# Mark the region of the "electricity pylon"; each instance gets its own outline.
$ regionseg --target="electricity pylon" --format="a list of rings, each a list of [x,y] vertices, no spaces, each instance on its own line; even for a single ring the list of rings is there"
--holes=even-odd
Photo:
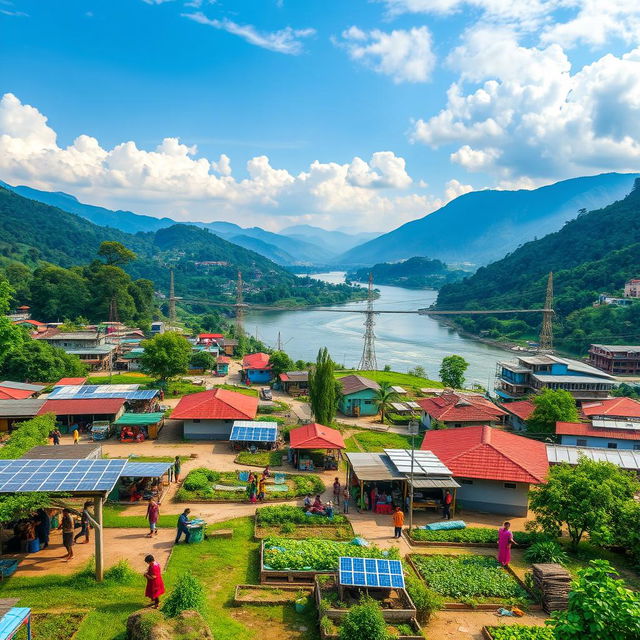
[[[367,308],[365,318],[365,329],[363,351],[361,359],[357,370],[369,371],[367,370],[377,370],[377,363],[375,351],[375,338],[374,327],[375,323],[373,305],[373,276],[370,272],[369,277]]]
[[[542,324],[539,342],[539,350],[550,352],[553,348],[553,291],[553,273],[550,271],[548,278],[546,294],[544,307]]]

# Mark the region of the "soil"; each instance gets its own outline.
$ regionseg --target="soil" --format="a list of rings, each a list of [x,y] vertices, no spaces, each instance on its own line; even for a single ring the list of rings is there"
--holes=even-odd
[[[522,617],[502,617],[492,612],[473,612],[439,611],[424,629],[426,637],[442,640],[483,640],[482,627],[503,624],[507,625],[518,624],[536,626],[544,626],[544,621],[547,616],[544,612],[533,612]]]
[[[238,590],[238,597],[245,598],[257,601],[278,602],[282,603],[287,602],[292,602],[299,596],[301,591],[304,591],[305,595],[309,596],[312,590],[308,589],[285,590],[275,587],[268,589],[251,588],[250,586],[246,586]]]

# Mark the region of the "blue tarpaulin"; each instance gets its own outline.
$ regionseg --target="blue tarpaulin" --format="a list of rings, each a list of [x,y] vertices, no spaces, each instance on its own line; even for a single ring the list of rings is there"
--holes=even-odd
[[[14,607],[4,614],[0,620],[0,640],[9,640],[14,637],[23,625],[27,624],[27,640],[31,640],[30,617],[31,612],[30,608],[18,607]]]

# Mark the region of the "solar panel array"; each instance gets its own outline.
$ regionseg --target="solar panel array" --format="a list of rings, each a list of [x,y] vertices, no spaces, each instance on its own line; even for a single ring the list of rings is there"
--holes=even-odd
[[[230,437],[230,441],[263,442],[275,442],[277,439],[277,427],[274,423],[264,422],[258,422],[254,423],[247,421],[236,421],[233,426]]]
[[[158,478],[165,474],[174,463],[168,462],[164,463],[134,462],[127,462],[121,474],[122,476],[133,477],[145,477]]]
[[[404,576],[401,562],[397,560],[362,558],[339,557],[339,584],[348,586],[391,588],[405,588]]]
[[[0,460],[0,493],[33,492],[71,492],[78,491],[96,492],[111,491],[117,482],[127,464],[125,460],[57,460],[45,459],[39,460],[20,459],[16,460]]]
[[[419,451],[417,450],[413,452],[413,470],[415,474],[424,475],[452,476],[452,472],[444,465],[436,455],[429,451]],[[410,450],[396,449],[384,449],[385,452],[399,472],[404,473],[410,473],[412,466],[412,453]]]
[[[102,399],[121,398],[129,400],[141,400],[152,399],[159,393],[157,389],[145,390],[139,390],[139,384],[123,385],[125,384],[116,384],[112,385],[69,385],[55,386],[47,398],[52,399]]]

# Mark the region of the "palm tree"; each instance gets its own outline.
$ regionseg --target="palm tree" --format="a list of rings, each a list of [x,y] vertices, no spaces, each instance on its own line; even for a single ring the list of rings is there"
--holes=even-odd
[[[392,402],[396,401],[398,397],[396,392],[393,390],[388,382],[382,382],[376,391],[374,401],[381,415],[381,423],[384,423],[385,415],[389,408]]]

